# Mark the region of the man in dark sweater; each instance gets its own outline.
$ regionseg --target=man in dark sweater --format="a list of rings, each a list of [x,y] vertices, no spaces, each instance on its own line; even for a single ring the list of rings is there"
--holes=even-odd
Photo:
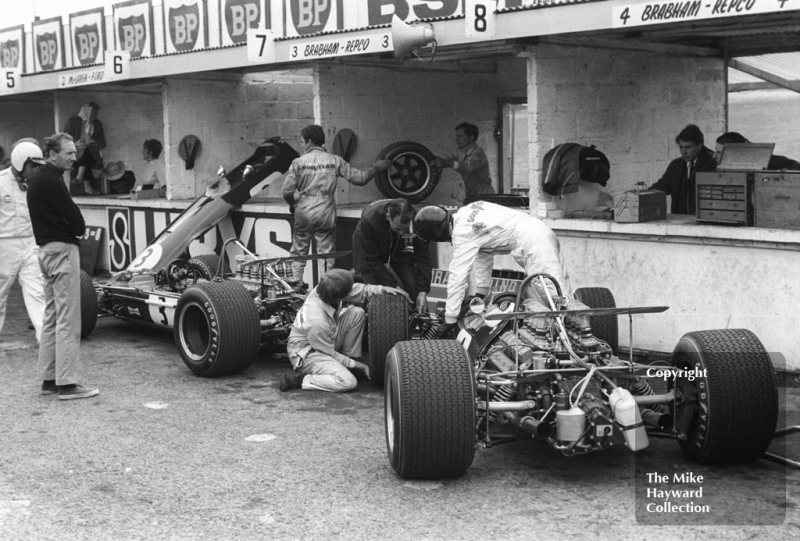
[[[46,163],[30,176],[27,198],[35,241],[39,248],[38,261],[44,278],[45,310],[39,350],[39,361],[42,378],[42,394],[58,394],[61,400],[93,397],[100,393],[98,389],[83,387],[77,383],[80,364],[80,276],[79,237],[85,233],[85,222],[80,210],[72,200],[63,178],[64,172],[71,169],[76,159],[76,148],[72,137],[64,133],[57,133],[46,140]]]
[[[650,189],[663,191],[671,196],[671,214],[696,214],[696,191],[695,176],[696,172],[714,172],[717,165],[711,150],[704,145],[704,135],[696,125],[689,124],[678,135],[675,140],[682,156],[674,160],[669,164],[664,174]]]
[[[416,212],[413,206],[404,199],[390,199],[374,202],[365,208],[353,236],[353,260],[356,280],[367,284],[400,287],[408,293],[420,312],[427,312],[427,294],[430,290],[432,271],[430,248],[429,243],[415,235],[409,230]]]

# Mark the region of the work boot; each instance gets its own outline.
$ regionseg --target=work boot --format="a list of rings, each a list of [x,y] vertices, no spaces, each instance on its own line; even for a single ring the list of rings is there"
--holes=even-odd
[[[282,374],[279,387],[281,392],[285,392],[292,389],[296,389],[301,388],[304,376],[303,374],[293,373],[287,374]]]
[[[41,395],[50,395],[58,393],[59,389],[56,384],[55,380],[46,380],[42,382],[41,391]]]

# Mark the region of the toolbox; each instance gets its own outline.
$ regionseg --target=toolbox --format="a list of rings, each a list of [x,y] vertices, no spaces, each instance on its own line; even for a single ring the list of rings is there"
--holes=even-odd
[[[794,229],[800,229],[800,172],[760,172],[754,174],[754,218],[756,227]]]
[[[655,190],[634,190],[614,194],[614,208],[613,217],[615,222],[645,222],[658,220],[662,220],[666,218],[666,193]]]
[[[754,225],[754,213],[753,196],[754,176],[756,172],[765,170],[774,149],[774,143],[759,144],[745,143],[741,144],[726,144],[723,149],[716,172],[699,172],[695,174],[697,208],[696,215],[698,221],[723,224],[750,226]]]

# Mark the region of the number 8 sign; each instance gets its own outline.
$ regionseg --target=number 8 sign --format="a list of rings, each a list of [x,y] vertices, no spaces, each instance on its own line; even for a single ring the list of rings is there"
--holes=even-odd
[[[491,40],[495,38],[495,26],[497,0],[466,0],[465,5],[465,37],[470,39],[483,40]]]

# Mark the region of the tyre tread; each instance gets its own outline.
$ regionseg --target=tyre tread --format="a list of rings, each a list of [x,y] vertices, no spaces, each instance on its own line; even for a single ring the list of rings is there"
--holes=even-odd
[[[181,317],[177,317],[174,331],[176,344],[185,363],[195,374],[205,377],[213,377],[241,372],[248,368],[254,361],[258,350],[260,339],[260,330],[258,310],[248,292],[239,284],[229,281],[220,282],[201,282],[188,289],[181,295],[176,313],[180,313],[185,303],[191,299],[210,302],[216,314],[219,330],[219,354],[214,363],[205,370],[199,370],[198,366],[185,355],[180,343]]]
[[[681,445],[689,456],[700,463],[718,463],[750,461],[762,456],[769,446],[775,431],[778,415],[778,399],[774,368],[768,354],[755,334],[746,329],[725,329],[690,332],[683,337],[676,348],[676,354],[694,346],[699,350],[707,376],[709,398],[708,433],[705,444],[699,449],[692,447],[690,442],[680,441]]]
[[[397,469],[400,476],[407,479],[431,479],[462,476],[470,466],[474,458],[475,446],[475,396],[473,375],[469,360],[461,345],[453,340],[401,341],[395,346],[400,386],[398,390],[401,402],[400,427],[400,458]]]

